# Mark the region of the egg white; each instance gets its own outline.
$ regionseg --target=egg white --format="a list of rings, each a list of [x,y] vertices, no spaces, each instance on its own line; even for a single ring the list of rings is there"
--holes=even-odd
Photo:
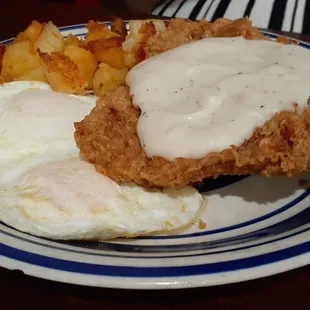
[[[73,138],[72,138],[74,127],[73,122],[82,120],[90,111],[95,105],[96,99],[94,98],[71,96],[53,92],[48,84],[37,82],[28,82],[24,81],[4,84],[0,86],[0,184],[4,182],[31,167],[39,163],[75,155],[79,154]]]
[[[66,240],[75,239],[109,239],[119,237],[127,237],[173,231],[184,227],[196,220],[205,204],[205,199],[193,188],[161,190],[149,190],[133,185],[120,185],[101,174],[97,173],[93,165],[79,159],[79,153],[74,140],[74,122],[83,119],[95,105],[95,98],[64,95],[54,92],[45,83],[27,82],[14,82],[0,86],[0,221],[22,231],[35,235],[49,238]]]
[[[0,218],[6,223],[22,231],[41,236],[56,239],[109,239],[122,236],[127,237],[159,232],[165,232],[185,226],[195,220],[203,202],[202,196],[192,188],[185,188],[178,190],[156,190],[150,191],[134,185],[121,186],[101,174],[97,173],[92,165],[77,158],[72,158],[37,166],[5,186],[0,186]]]

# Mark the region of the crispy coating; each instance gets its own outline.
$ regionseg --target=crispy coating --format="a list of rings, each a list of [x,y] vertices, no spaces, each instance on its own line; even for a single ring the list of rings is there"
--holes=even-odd
[[[218,153],[211,153],[199,160],[179,158],[173,161],[168,161],[160,157],[148,158],[140,144],[136,129],[140,111],[133,107],[127,87],[120,87],[98,101],[97,105],[84,120],[75,124],[75,139],[82,158],[95,165],[97,170],[119,183],[133,182],[145,187],[178,187],[196,183],[208,177],[216,178],[220,175],[236,175],[259,174],[266,176],[282,175],[293,176],[307,169],[310,162],[310,137],[309,133],[310,119],[310,107],[307,107],[303,113],[284,111],[276,114],[260,128],[256,128],[251,137],[239,146],[233,146]]]
[[[296,107],[295,112],[283,111],[275,115],[260,128],[256,128],[249,140],[238,146],[233,146],[218,153],[211,153],[198,160],[179,158],[171,162],[159,157],[148,158],[142,148],[136,130],[137,122],[141,111],[133,106],[127,87],[119,87],[118,89],[107,94],[99,100],[97,105],[83,121],[75,124],[75,139],[81,155],[84,159],[95,165],[97,170],[120,183],[134,182],[144,187],[178,187],[197,183],[206,178],[211,177],[215,178],[221,175],[236,175],[261,174],[266,176],[281,175],[291,176],[308,169],[310,158],[308,150],[310,146],[309,126],[310,122],[310,111],[308,107],[302,114]],[[130,32],[123,44],[123,49],[125,53],[125,63],[129,68],[148,58],[181,45],[204,38],[213,37],[225,37],[242,36],[248,39],[267,39],[257,29],[253,27],[248,19],[241,19],[233,21],[225,19],[219,19],[212,24],[205,21],[193,22],[181,19],[176,19],[168,22],[158,20],[134,21],[130,22]],[[285,44],[292,43],[284,37],[280,37],[278,41]]]
[[[129,23],[130,32],[123,44],[123,49],[125,53],[125,63],[127,67],[131,68],[138,63],[150,57],[187,43],[205,38],[214,37],[229,37],[242,36],[248,39],[269,39],[264,36],[254,27],[248,19],[244,18],[232,21],[227,19],[221,18],[210,24],[205,20],[195,22],[183,19],[174,19],[168,22],[160,20],[134,20]]]

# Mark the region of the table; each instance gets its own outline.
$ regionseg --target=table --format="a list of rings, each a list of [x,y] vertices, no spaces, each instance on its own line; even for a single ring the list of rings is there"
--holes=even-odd
[[[46,304],[54,309],[72,309],[76,310],[83,309],[133,309],[137,310],[146,308],[151,309],[226,309],[276,309],[285,306],[289,308],[304,309],[308,302],[308,293],[310,285],[310,265],[296,270],[267,278],[243,283],[210,288],[164,291],[137,291],[90,288],[57,283],[26,276],[20,271],[11,271],[0,268],[0,308],[4,310],[9,309],[35,309],[45,307]],[[53,20],[56,25],[60,26],[87,22],[89,19],[102,20],[110,20],[113,14],[126,19],[147,17],[143,15],[139,15],[123,11],[110,13],[105,9],[77,7],[67,4],[43,3],[39,0],[28,0],[22,4],[17,0],[1,2],[0,21],[0,40],[9,38],[25,28],[32,20],[37,19],[41,21]],[[310,35],[291,35],[298,39],[310,41]]]

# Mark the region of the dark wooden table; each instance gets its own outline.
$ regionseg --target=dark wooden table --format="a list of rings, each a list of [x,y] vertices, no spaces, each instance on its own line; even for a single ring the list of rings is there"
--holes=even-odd
[[[0,309],[41,309],[49,305],[51,309],[85,309],[89,310],[96,309],[184,309],[266,309],[279,309],[285,307],[299,309],[309,309],[308,296],[310,285],[310,266],[264,279],[237,284],[208,288],[167,291],[133,291],[90,288],[57,283],[26,276],[21,271],[10,271],[0,268]],[[111,19],[111,14],[104,9],[77,7],[66,4],[61,5],[49,3],[42,4],[40,0],[28,0],[22,4],[16,0],[2,1],[0,13],[0,40],[8,38],[22,30],[34,19],[42,21],[52,20],[59,26],[86,22],[90,19],[105,21]],[[125,12],[114,12],[119,16],[126,19],[147,17]],[[310,36],[302,35],[291,35],[301,40],[310,41]]]

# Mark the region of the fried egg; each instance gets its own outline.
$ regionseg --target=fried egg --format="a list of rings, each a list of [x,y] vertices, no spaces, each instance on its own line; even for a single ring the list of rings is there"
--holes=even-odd
[[[157,189],[148,190],[136,185],[120,185],[96,171],[94,166],[79,158],[79,152],[74,140],[74,122],[83,119],[95,105],[96,98],[60,94],[53,91],[45,83],[27,82],[14,82],[0,86],[0,221],[21,231],[35,235],[59,240],[85,239],[100,240],[121,237],[130,237],[153,234],[162,232],[166,233],[186,227],[198,218],[206,202],[196,189],[189,187],[178,189],[161,190]]]
[[[70,96],[54,92],[50,88],[50,86],[44,83],[23,81],[4,84],[0,86],[0,178],[0,184],[15,176],[18,173],[39,163],[75,155],[78,154],[72,134],[74,127],[73,123],[82,119],[95,106],[96,98]]]
[[[202,196],[192,188],[186,188],[178,190],[155,190],[149,191],[135,185],[119,185],[103,175],[96,172],[94,166],[77,158],[71,158],[37,166],[0,189],[0,215],[3,221],[19,229],[29,233],[55,239],[109,239],[122,236],[126,237],[146,234],[180,228],[187,225],[197,217],[197,211],[201,208]]]

